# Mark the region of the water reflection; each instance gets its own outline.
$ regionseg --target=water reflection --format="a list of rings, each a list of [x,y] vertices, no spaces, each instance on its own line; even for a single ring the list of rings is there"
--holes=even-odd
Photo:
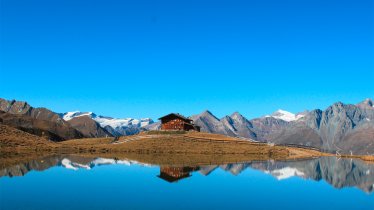
[[[181,167],[163,166],[161,166],[160,169],[160,174],[158,177],[168,182],[173,183],[171,182],[176,182],[182,179],[187,178],[191,176],[191,172],[198,170],[199,170],[199,167],[191,167],[187,166]]]
[[[279,180],[287,179],[296,176],[305,179],[309,179],[318,181],[323,180],[336,188],[352,187],[356,187],[366,192],[372,193],[374,186],[374,164],[369,164],[360,160],[350,159],[338,159],[334,157],[322,157],[317,159],[293,161],[254,161],[242,163],[192,166],[162,165],[158,177],[168,182],[173,183],[193,177],[193,173],[198,172],[206,176],[217,170],[223,170],[229,172],[234,175],[238,175],[248,168],[259,170],[274,177]],[[33,170],[38,171],[42,171],[54,166],[58,166],[73,170],[77,170],[81,169],[88,170],[98,166],[115,164],[151,166],[153,165],[128,159],[91,158],[76,156],[52,156],[27,162],[22,164],[18,164],[7,167],[3,167],[0,171],[0,177],[7,176],[11,177],[16,176],[23,176]]]

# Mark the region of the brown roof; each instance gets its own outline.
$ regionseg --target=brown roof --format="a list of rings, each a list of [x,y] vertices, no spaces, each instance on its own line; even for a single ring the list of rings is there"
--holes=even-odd
[[[169,116],[174,116],[178,118],[180,118],[186,121],[192,122],[193,120],[190,119],[185,117],[184,116],[179,114],[180,113],[171,113],[169,114],[159,118],[159,120],[163,119],[164,118],[171,117]]]

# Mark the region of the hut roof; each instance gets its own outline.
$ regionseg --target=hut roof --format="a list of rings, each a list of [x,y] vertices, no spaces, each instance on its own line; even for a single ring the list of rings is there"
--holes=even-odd
[[[161,120],[165,118],[173,117],[173,116],[184,120],[190,122],[194,121],[190,119],[185,117],[184,116],[179,114],[180,113],[171,113],[169,114],[159,118],[159,120]]]

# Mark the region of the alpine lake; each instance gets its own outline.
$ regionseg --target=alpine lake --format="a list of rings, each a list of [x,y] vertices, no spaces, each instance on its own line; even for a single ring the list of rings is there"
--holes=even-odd
[[[88,209],[92,210],[113,209],[265,209],[269,210],[276,209],[298,210],[303,209],[321,209],[374,210],[374,164],[354,159],[343,159],[335,157],[322,157],[314,159],[279,161],[274,160],[227,163],[213,163],[202,165],[193,165],[173,164],[155,165],[125,158],[87,157],[76,155],[52,155],[1,168],[0,173],[0,210],[16,210],[33,209],[37,210]]]

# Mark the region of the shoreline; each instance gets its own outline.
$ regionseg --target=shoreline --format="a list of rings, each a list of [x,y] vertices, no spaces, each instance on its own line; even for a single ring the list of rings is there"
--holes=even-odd
[[[12,158],[19,159],[52,155],[72,155],[104,157],[123,157],[144,160],[147,162],[158,164],[172,164],[189,163],[193,164],[204,163],[211,163],[215,161],[220,163],[229,162],[276,160],[292,160],[309,159],[327,156],[332,156],[344,158],[351,158],[360,159],[369,163],[374,163],[374,157],[370,156],[346,155],[338,156],[329,153],[325,153],[311,149],[274,145],[270,145],[266,143],[254,142],[237,138],[216,134],[192,132],[144,132],[136,135],[117,138],[98,138],[76,139],[59,142],[53,142],[39,138],[34,145],[29,145],[27,141],[19,143],[15,140],[5,141],[1,141],[0,149],[2,161],[8,162]]]

